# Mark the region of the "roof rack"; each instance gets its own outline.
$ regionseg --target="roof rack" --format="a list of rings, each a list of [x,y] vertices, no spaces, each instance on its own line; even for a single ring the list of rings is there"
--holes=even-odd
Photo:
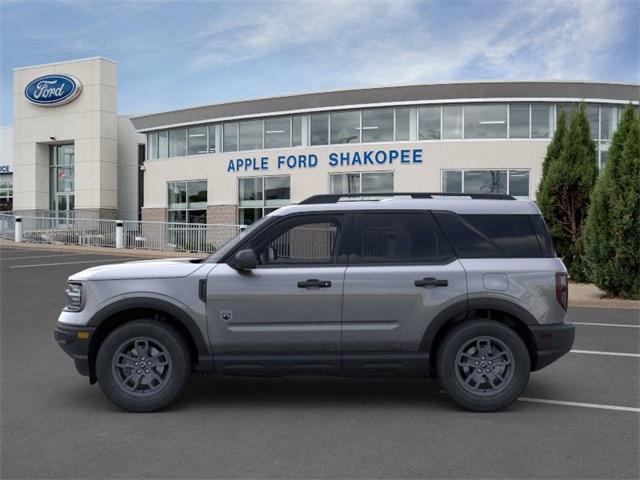
[[[514,196],[503,194],[482,194],[460,193],[426,192],[386,192],[382,193],[355,193],[333,194],[322,194],[309,197],[298,204],[311,204],[338,203],[342,199],[351,199],[354,201],[363,200],[361,201],[379,200],[375,197],[410,197],[413,199],[432,199],[435,197],[464,197],[473,199],[496,200],[515,200]]]

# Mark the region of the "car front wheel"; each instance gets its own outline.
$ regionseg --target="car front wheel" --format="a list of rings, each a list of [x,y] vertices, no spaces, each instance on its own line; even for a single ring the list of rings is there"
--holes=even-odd
[[[134,412],[149,412],[158,410],[169,404],[185,388],[191,368],[188,346],[179,331],[167,324],[153,320],[137,320],[122,325],[109,334],[100,347],[96,361],[96,372],[98,383],[105,394],[113,403],[126,410]]]
[[[437,364],[438,376],[447,394],[459,405],[471,411],[496,411],[508,406],[518,398],[528,383],[530,368],[530,357],[526,346],[518,334],[507,326],[496,321],[479,319],[465,322],[454,328],[445,338],[438,353]]]

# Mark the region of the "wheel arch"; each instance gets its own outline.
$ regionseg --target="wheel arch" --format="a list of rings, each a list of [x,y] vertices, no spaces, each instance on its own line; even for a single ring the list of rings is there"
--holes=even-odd
[[[137,319],[148,318],[154,319],[171,325],[183,335],[189,347],[193,364],[200,371],[209,371],[214,367],[207,343],[196,321],[184,310],[168,301],[154,298],[127,298],[113,303],[98,311],[92,318],[89,325],[96,327],[90,339],[88,357],[90,382],[94,384],[96,380],[95,365],[98,350],[106,337],[114,330],[124,324]]]

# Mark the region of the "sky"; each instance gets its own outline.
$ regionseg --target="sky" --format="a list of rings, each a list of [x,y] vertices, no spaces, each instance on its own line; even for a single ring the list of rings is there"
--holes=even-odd
[[[140,114],[236,100],[357,87],[472,80],[519,80],[544,79],[640,82],[640,0],[527,0],[355,1],[333,0],[264,1],[146,0],[137,1],[59,0],[0,0],[0,125],[12,124],[12,68],[102,55],[118,62],[119,74],[118,113]]]

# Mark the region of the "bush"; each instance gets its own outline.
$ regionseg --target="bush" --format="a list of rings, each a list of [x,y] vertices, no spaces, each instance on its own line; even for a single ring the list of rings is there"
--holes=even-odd
[[[585,230],[585,260],[587,273],[590,280],[609,295],[625,298],[640,298],[640,120],[635,109],[629,105],[624,112],[609,149],[608,159],[604,172],[598,180],[593,195]]]
[[[591,137],[584,106],[581,104],[576,112],[572,115],[568,126],[563,133],[559,127],[549,147],[543,168],[545,169],[538,194],[538,203],[548,226],[557,251],[567,267],[572,280],[580,282],[587,279],[583,262],[583,229],[590,200],[590,196],[598,174],[596,155],[596,147]]]

